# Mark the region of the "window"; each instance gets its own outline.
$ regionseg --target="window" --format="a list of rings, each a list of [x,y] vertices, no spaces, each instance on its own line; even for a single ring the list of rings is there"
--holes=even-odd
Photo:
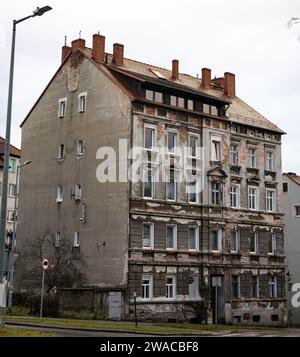
[[[251,210],[257,210],[257,188],[255,187],[249,187],[248,190],[248,208]]]
[[[146,99],[152,101],[154,100],[154,92],[150,90],[146,90]]]
[[[236,144],[230,144],[230,163],[233,165],[237,165],[238,163],[238,145]]]
[[[211,232],[211,248],[213,252],[221,252],[222,248],[222,233],[221,229],[213,229]]]
[[[175,299],[176,297],[176,277],[174,276],[167,276],[166,281],[166,298],[171,299]]]
[[[273,151],[267,151],[266,154],[266,170],[270,171],[274,171],[274,155]]]
[[[146,99],[152,101],[154,101],[158,103],[163,103],[163,93],[159,92],[157,92],[150,90],[146,90]]]
[[[198,137],[191,135],[189,137],[189,141],[190,155],[192,158],[196,158],[197,156],[197,149],[199,146],[199,142]]]
[[[283,192],[285,193],[288,192],[288,183],[286,182],[284,183],[282,183]]]
[[[177,100],[177,106],[181,108],[184,108],[185,106],[185,102],[184,98],[178,97]]]
[[[237,131],[237,126],[233,125],[230,127],[230,132],[233,133],[237,133],[238,129]]]
[[[185,99],[181,97],[177,97],[172,95],[170,97],[170,103],[172,106],[176,106],[181,108],[185,108]]]
[[[155,129],[150,127],[145,127],[144,136],[144,147],[147,149],[152,150],[155,146]]]
[[[62,186],[58,186],[57,188],[57,192],[56,201],[58,203],[62,203],[63,199],[63,190]]]
[[[199,249],[199,227],[189,227],[188,232],[188,248],[189,250],[198,251]]]
[[[12,210],[8,210],[7,213],[7,222],[13,222],[14,220],[14,211]]]
[[[16,185],[14,184],[9,184],[9,188],[8,195],[11,197],[15,197],[17,193],[16,192]]]
[[[256,254],[257,252],[257,247],[258,243],[257,245],[258,237],[257,232],[251,232],[249,236],[249,250],[251,254]]]
[[[170,103],[172,106],[176,106],[177,104],[177,97],[171,95],[170,99]]]
[[[250,294],[251,292],[251,298],[259,298],[259,280],[258,276],[251,276],[251,281],[250,284],[251,282],[250,290],[251,288]]]
[[[153,279],[152,275],[143,275],[142,278],[142,298],[146,300],[151,300],[153,297]]]
[[[192,110],[194,110],[194,104],[193,100],[188,99],[187,102],[187,109]]]
[[[148,172],[145,178],[143,185],[143,194],[144,198],[154,198],[154,178],[151,173],[151,169],[148,169]]]
[[[82,140],[78,140],[77,143],[77,156],[83,156],[84,152],[84,141]]]
[[[191,203],[197,203],[197,183],[195,179],[194,181],[188,182],[186,187],[188,196],[188,202]]]
[[[214,161],[220,161],[221,159],[221,154],[220,150],[221,148],[220,143],[221,139],[216,137],[212,137],[211,140],[211,160]]]
[[[209,114],[210,114],[210,106],[207,104],[203,104],[203,112]]]
[[[211,105],[210,107],[211,111],[211,115],[219,116],[218,115],[218,108],[215,106]]]
[[[232,298],[237,299],[240,297],[240,277],[237,275],[232,275]]]
[[[55,235],[55,248],[58,248],[60,245],[60,233],[58,230]]]
[[[198,274],[195,273],[193,276],[193,282],[189,283],[189,297],[191,300],[195,299],[199,299],[200,296],[199,291],[199,278]]]
[[[295,208],[295,215],[296,217],[300,217],[300,205],[296,205],[294,206]]]
[[[268,254],[271,255],[275,255],[276,253],[276,233],[274,232],[268,232]]]
[[[236,230],[231,230],[230,235],[230,247],[231,253],[238,253],[239,251],[239,232]]]
[[[167,200],[174,201],[176,200],[176,191],[177,185],[174,177],[174,173],[173,173],[170,175],[169,182],[166,182],[166,188],[167,196]]]
[[[74,231],[73,234],[73,247],[77,248],[80,247],[80,236],[78,231]]]
[[[154,247],[154,224],[152,223],[144,223],[143,226],[143,233],[142,242],[143,248],[153,249]]]
[[[240,187],[236,185],[232,185],[230,188],[230,207],[233,208],[239,208],[240,204]]]
[[[275,190],[271,189],[267,189],[266,192],[266,210],[269,212],[275,212]]]
[[[269,297],[272,298],[277,298],[277,278],[275,276],[271,276],[269,279]]]
[[[86,111],[86,102],[87,94],[85,93],[80,93],[78,97],[79,100],[78,105],[78,111],[81,113]]]
[[[212,182],[211,185],[211,204],[214,205],[220,205],[221,203],[221,183],[217,182]]]
[[[252,148],[249,148],[248,151],[248,155],[249,167],[252,168],[256,168],[256,149]]]
[[[268,133],[267,134],[266,132],[265,137],[267,140],[272,140],[273,139],[273,135]]]
[[[248,135],[251,136],[255,136],[256,132],[253,130],[248,130]]]
[[[78,182],[75,186],[75,200],[81,200],[81,186]]]
[[[60,144],[58,150],[58,160],[63,160],[65,156],[65,148],[64,144]]]
[[[177,227],[174,225],[168,225],[167,228],[166,246],[167,249],[171,249],[176,250],[177,248]]]
[[[13,173],[16,171],[16,160],[11,158],[9,160],[9,171]]]
[[[58,116],[59,118],[63,118],[64,117],[66,112],[66,108],[67,98],[61,98],[63,99],[59,99]]]
[[[167,136],[167,140],[168,150],[169,152],[174,153],[175,149],[177,145],[177,133],[172,132],[168,132]]]

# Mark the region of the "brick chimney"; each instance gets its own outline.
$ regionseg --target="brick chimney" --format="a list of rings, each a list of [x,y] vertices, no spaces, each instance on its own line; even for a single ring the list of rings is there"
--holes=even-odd
[[[85,47],[85,40],[80,38],[78,39],[77,39],[73,41],[72,42],[72,53],[74,53],[78,51],[80,49],[84,49]]]
[[[122,66],[124,62],[124,45],[117,43],[116,42],[113,46],[113,63],[118,66]]]
[[[70,46],[66,46],[66,45],[62,47],[62,53],[61,62],[63,63],[66,58],[72,50]]]
[[[95,34],[93,35],[93,39],[92,58],[97,62],[104,62],[105,54],[105,37],[99,34]]]
[[[201,86],[201,87],[205,89],[210,89],[211,87],[211,69],[207,68],[202,68]]]
[[[179,79],[179,61],[176,59],[175,58],[172,62],[172,79],[177,80]]]
[[[235,97],[235,76],[234,74],[229,72],[225,72],[224,75],[224,93],[229,97]]]

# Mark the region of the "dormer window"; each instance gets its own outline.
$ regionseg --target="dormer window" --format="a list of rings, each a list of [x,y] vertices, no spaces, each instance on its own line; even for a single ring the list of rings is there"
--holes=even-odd
[[[146,99],[152,101],[159,103],[163,103],[163,93],[150,90],[146,90]]]

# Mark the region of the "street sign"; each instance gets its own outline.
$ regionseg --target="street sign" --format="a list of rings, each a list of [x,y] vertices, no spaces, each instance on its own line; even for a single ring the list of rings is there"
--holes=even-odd
[[[42,268],[45,272],[49,270],[48,269],[50,268],[50,263],[48,258],[46,257],[44,257],[42,261]]]

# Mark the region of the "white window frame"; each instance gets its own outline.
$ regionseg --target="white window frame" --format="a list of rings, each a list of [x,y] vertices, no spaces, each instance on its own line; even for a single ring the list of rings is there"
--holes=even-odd
[[[253,255],[256,255],[258,252],[258,232],[252,232],[249,234],[253,235],[252,234],[254,235],[254,240],[255,250],[253,251],[251,251],[251,245],[250,241],[251,237],[249,235],[249,253]]]
[[[270,276],[269,281],[269,297],[275,299],[277,298],[277,292],[278,294],[277,287],[277,277],[275,276]],[[272,288],[273,286],[274,290]]]
[[[74,231],[73,234],[73,247],[75,248],[79,248],[80,246],[80,235],[79,231]]]
[[[63,144],[59,144],[58,151],[58,155],[57,159],[60,161],[64,160],[65,156],[65,145]]]
[[[177,249],[177,225],[173,224],[167,224],[166,227],[166,250],[176,251]],[[167,247],[168,239],[168,229],[169,227],[173,227],[173,247]]]
[[[149,301],[153,299],[153,275],[149,274],[143,274],[142,277],[142,300],[144,300]],[[149,297],[145,297],[144,292],[145,292],[144,287],[147,286],[149,287]],[[143,280],[147,280],[150,282],[147,285],[143,283],[145,281]]]
[[[238,165],[238,144],[236,143],[230,143],[230,151],[229,155],[230,159],[230,164],[233,165]],[[233,160],[233,155],[235,155],[235,160]],[[235,149],[236,150],[232,150],[233,146]]]
[[[211,161],[217,162],[221,161],[222,156],[221,143],[222,138],[221,136],[211,135],[211,143],[210,147],[211,149],[210,155]],[[217,147],[213,144],[216,143],[218,143],[219,150],[215,150],[216,148]]]
[[[230,251],[231,253],[235,253],[235,254],[239,253],[240,249],[240,231],[237,229],[234,229],[230,230]],[[232,244],[232,233],[235,232],[235,240],[236,250],[233,249]]]
[[[7,222],[14,222],[14,217],[15,219],[14,214],[14,210],[12,209],[8,209],[7,212]]]
[[[199,147],[200,140],[199,135],[190,133],[188,136],[188,143],[189,153],[189,157],[192,158],[196,159],[197,158],[197,154],[199,151],[200,145]],[[191,144],[191,140],[192,138],[195,139],[195,145],[196,143],[195,150],[195,155],[193,155],[193,148]]]
[[[8,192],[8,196],[11,197],[16,197],[17,195],[16,188],[16,184],[12,183],[9,183]],[[0,191],[2,188],[0,184],[0,186]],[[1,193],[0,195],[1,197]]]
[[[223,202],[222,184],[221,182],[216,181],[212,181],[211,184],[211,196],[210,194],[211,205],[216,206],[221,206]],[[219,190],[213,188],[214,185],[218,185],[219,186]],[[219,194],[219,203],[216,202],[217,194]]]
[[[177,292],[176,275],[174,274],[167,274],[166,279],[166,298],[169,300],[176,300],[177,296]],[[172,286],[173,296],[170,296],[169,291],[170,293],[170,288],[168,288]],[[172,284],[168,284],[168,279],[172,279]]]
[[[199,193],[198,184],[197,180],[195,180],[191,182],[186,182],[186,188],[188,203],[193,204],[198,204],[199,202]],[[190,190],[190,186],[194,187],[195,185],[195,191],[197,192],[189,192]],[[192,195],[195,195],[195,201],[192,201],[191,199]]]
[[[248,163],[250,168],[257,168],[257,149],[252,147],[248,147]]]
[[[169,154],[173,154],[176,153],[176,150],[178,146],[178,135],[177,131],[173,130],[170,130],[170,128],[167,132],[167,136],[166,134],[167,140],[166,139],[167,143],[167,147],[168,151]],[[169,146],[170,142],[169,144],[169,134],[175,135],[174,136],[174,144],[175,144],[173,148],[170,149]]]
[[[188,284],[189,286],[189,300],[199,300],[200,296],[199,287],[199,273],[194,273],[194,279],[193,283]],[[192,291],[195,291],[195,296],[192,296]]]
[[[177,182],[176,182],[174,174],[173,175],[169,177],[169,181],[166,182],[166,200],[168,201],[175,202],[177,199]],[[169,190],[168,189],[171,182],[171,178],[173,180],[174,186],[173,185],[174,191],[174,198],[169,198],[168,195]]]
[[[191,251],[198,252],[199,250],[199,226],[188,226],[188,250]],[[195,231],[195,248],[190,248],[190,229],[194,229]]]
[[[212,229],[210,233],[211,247],[212,252],[217,253],[223,252],[222,251],[223,247],[222,246],[222,235],[223,233],[221,228],[214,228],[216,229]],[[218,235],[217,237],[218,241],[218,248],[217,250],[213,249],[212,242],[213,244],[212,239],[212,234],[215,230],[216,231]]]
[[[149,181],[145,182],[145,179],[146,177],[144,177],[143,184],[143,198],[146,199],[150,200],[154,199],[155,195],[155,175],[153,174],[151,174],[151,168],[147,168],[147,179],[150,177],[151,177],[151,196],[145,196],[145,184],[149,183],[147,182]],[[150,175],[149,173],[150,171]]]
[[[258,201],[259,203],[258,194],[258,187],[254,186],[248,186],[248,209],[253,211],[257,211],[258,209]],[[255,207],[251,207],[252,205],[252,197],[254,197],[254,201]],[[253,195],[252,193],[250,196],[250,190],[254,190],[255,194]]]
[[[271,239],[271,243],[272,249],[270,250],[272,250],[270,253],[269,248],[269,240],[268,243],[268,255],[276,255],[277,245],[277,236],[276,232],[272,231],[271,232],[267,232],[271,235],[267,238]]]
[[[142,229],[142,248],[145,249],[154,249],[154,223],[150,222],[143,222]],[[148,247],[144,245],[144,227],[145,225],[149,225],[150,227],[150,246]]]
[[[267,188],[266,191],[266,211],[269,212],[276,212],[276,190],[274,189]],[[273,194],[272,199],[271,201],[271,197],[267,194],[270,192],[274,193]],[[270,205],[271,206],[272,204],[272,209],[271,209]]]
[[[63,201],[63,187],[61,186],[57,186],[56,202],[57,203],[62,203]]]
[[[77,183],[75,185],[75,200],[81,200],[82,191],[81,184]]]
[[[239,209],[240,207],[240,185],[236,184],[232,184],[231,186],[230,184],[230,195],[229,200],[230,208]],[[236,206],[233,206],[232,203],[232,195],[236,195]],[[233,194],[232,188],[236,188],[236,192],[234,193]]]
[[[266,164],[265,166],[267,171],[274,171],[274,151],[270,150],[267,150],[265,153],[265,160]],[[269,158],[270,153],[271,155]]]
[[[77,154],[78,158],[80,155],[80,157],[84,155],[84,140],[78,140],[77,143],[77,147],[76,152],[77,150]]]
[[[143,147],[148,151],[154,151],[154,148],[156,148],[157,142],[157,127],[155,125],[145,124],[144,127],[143,143]],[[153,132],[152,139],[152,144],[151,148],[147,148],[146,145],[146,130],[149,129]]]
[[[58,101],[58,118],[60,119],[64,118],[66,114],[67,98],[67,97],[63,98],[60,98]]]
[[[78,98],[78,111],[79,113],[83,113],[86,112],[87,104],[87,92],[81,92],[83,93],[79,93]],[[83,99],[84,97],[84,101]]]

